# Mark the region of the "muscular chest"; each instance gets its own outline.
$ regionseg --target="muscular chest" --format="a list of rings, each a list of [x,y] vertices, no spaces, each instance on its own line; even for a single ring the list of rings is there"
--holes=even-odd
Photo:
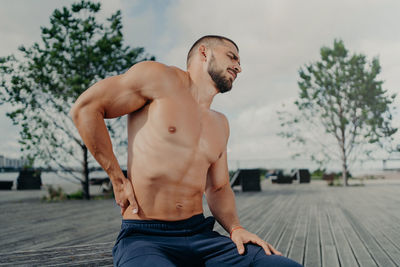
[[[181,98],[177,97],[170,99],[163,99],[155,101],[148,106],[143,112],[142,117],[142,125],[136,125],[137,135],[137,141],[146,139],[147,143],[151,142],[155,145],[171,149],[177,153],[196,154],[196,156],[205,159],[211,163],[218,159],[225,146],[226,139],[223,126],[218,123],[218,118],[210,111],[202,110],[195,101],[182,96]]]

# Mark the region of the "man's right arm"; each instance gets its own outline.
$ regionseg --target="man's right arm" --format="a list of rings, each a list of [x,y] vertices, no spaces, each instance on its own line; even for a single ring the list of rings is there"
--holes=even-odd
[[[153,62],[143,62],[135,65],[124,74],[107,78],[96,83],[84,92],[77,100],[71,109],[70,114],[86,146],[94,157],[109,176],[113,185],[116,201],[121,207],[121,214],[130,204],[138,210],[137,204],[134,198],[133,189],[130,181],[125,178],[114,154],[110,137],[103,118],[116,118],[135,111],[143,107],[148,100],[152,100],[154,97],[153,89],[155,85],[154,73],[162,72],[163,65]]]

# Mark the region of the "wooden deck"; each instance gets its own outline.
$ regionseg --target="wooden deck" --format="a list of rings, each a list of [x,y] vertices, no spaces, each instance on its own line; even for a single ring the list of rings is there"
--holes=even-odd
[[[237,205],[242,224],[275,246],[286,256],[301,263],[305,266],[400,266],[400,181],[389,184],[379,183],[368,183],[364,186],[355,186],[347,188],[334,188],[326,186],[324,182],[314,182],[307,184],[280,185],[263,183],[263,191],[258,193],[236,193]],[[112,266],[111,249],[120,227],[119,209],[114,204],[112,200],[96,200],[94,201],[68,201],[60,203],[43,203],[39,201],[29,201],[0,203],[0,266],[10,265],[51,266]],[[218,225],[215,229],[223,233],[222,228]]]

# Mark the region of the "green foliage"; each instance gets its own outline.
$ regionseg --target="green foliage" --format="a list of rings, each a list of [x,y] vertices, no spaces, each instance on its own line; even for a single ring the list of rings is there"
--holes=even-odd
[[[93,196],[92,199],[97,200],[112,199],[114,199],[114,197],[113,193],[105,193],[107,194],[97,195]]]
[[[369,156],[372,152],[372,148],[367,148],[369,143],[382,145],[384,140],[390,139],[397,129],[391,126],[392,117],[390,108],[396,95],[388,95],[386,90],[382,88],[383,82],[377,78],[381,70],[379,59],[374,57],[369,63],[363,54],[350,54],[341,40],[335,40],[332,48],[323,46],[320,51],[321,60],[306,65],[299,70],[299,97],[294,103],[297,108],[296,114],[290,114],[283,112],[278,113],[284,130],[279,134],[294,143],[305,145],[311,142],[317,143],[310,138],[310,133],[320,133],[319,138],[323,140],[316,144],[320,152],[311,154],[311,159],[321,166],[333,159],[339,159],[344,167],[343,172],[347,172],[349,161],[356,161],[361,154]],[[337,145],[337,151],[330,151],[324,134],[333,137]],[[357,153],[353,153],[356,148],[361,149]],[[306,125],[305,129],[300,127]]]
[[[311,175],[311,179],[320,180],[322,179],[324,174],[326,173],[326,169],[324,167],[323,169],[319,168],[317,169],[310,174]]]
[[[61,187],[54,188],[54,187],[50,185],[47,189],[48,193],[46,197],[45,195],[42,199],[42,200],[50,202],[51,201],[62,201],[67,199],[68,197]]]
[[[77,191],[67,195],[61,187],[54,188],[53,186],[49,185],[47,189],[47,195],[42,197],[42,201],[51,202],[55,202],[69,200],[82,200],[85,198],[83,190],[77,190]],[[91,199],[96,200],[109,199],[113,198],[113,194],[109,193],[109,194],[96,195]]]
[[[84,194],[82,190],[79,190],[73,193],[69,194],[68,194],[67,198],[70,199],[82,199],[84,198]]]
[[[0,59],[0,102],[7,102],[13,106],[13,110],[6,115],[12,119],[13,123],[21,127],[20,136],[20,145],[25,157],[30,160],[30,167],[36,161],[47,167],[52,167],[66,171],[71,170],[70,166],[83,166],[84,146],[68,114],[71,107],[79,95],[94,83],[109,76],[116,75],[122,73],[136,63],[145,60],[154,60],[155,58],[144,53],[144,48],[140,47],[135,48],[125,45],[122,31],[121,12],[117,11],[103,23],[99,22],[96,16],[101,7],[100,3],[94,3],[87,1],[81,1],[68,8],[56,9],[50,17],[50,26],[41,27],[41,42],[35,43],[31,47],[20,46],[19,50],[22,57],[11,55]],[[118,119],[111,122],[107,120],[107,126],[113,139],[114,144],[119,144],[124,142],[121,137],[117,138],[116,130],[120,133],[125,124]],[[77,180],[85,180],[78,176]]]
[[[349,178],[353,178],[352,174],[348,171],[347,170],[346,176]],[[343,176],[343,173],[342,172],[338,172],[337,174],[336,172],[336,175],[338,178]]]
[[[341,186],[343,185],[338,177],[335,177],[335,179],[328,183],[328,186]]]
[[[260,169],[260,179],[263,180],[264,180],[268,171],[268,170],[264,168],[260,168],[259,171]]]

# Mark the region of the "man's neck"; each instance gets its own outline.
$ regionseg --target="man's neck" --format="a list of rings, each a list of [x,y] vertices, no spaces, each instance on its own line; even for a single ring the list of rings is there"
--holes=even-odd
[[[192,95],[195,100],[199,105],[200,106],[205,108],[210,109],[210,107],[214,97],[218,92],[211,78],[212,77],[204,77],[204,75],[196,75],[196,73],[192,73],[191,71],[188,71],[190,82],[190,91]]]

